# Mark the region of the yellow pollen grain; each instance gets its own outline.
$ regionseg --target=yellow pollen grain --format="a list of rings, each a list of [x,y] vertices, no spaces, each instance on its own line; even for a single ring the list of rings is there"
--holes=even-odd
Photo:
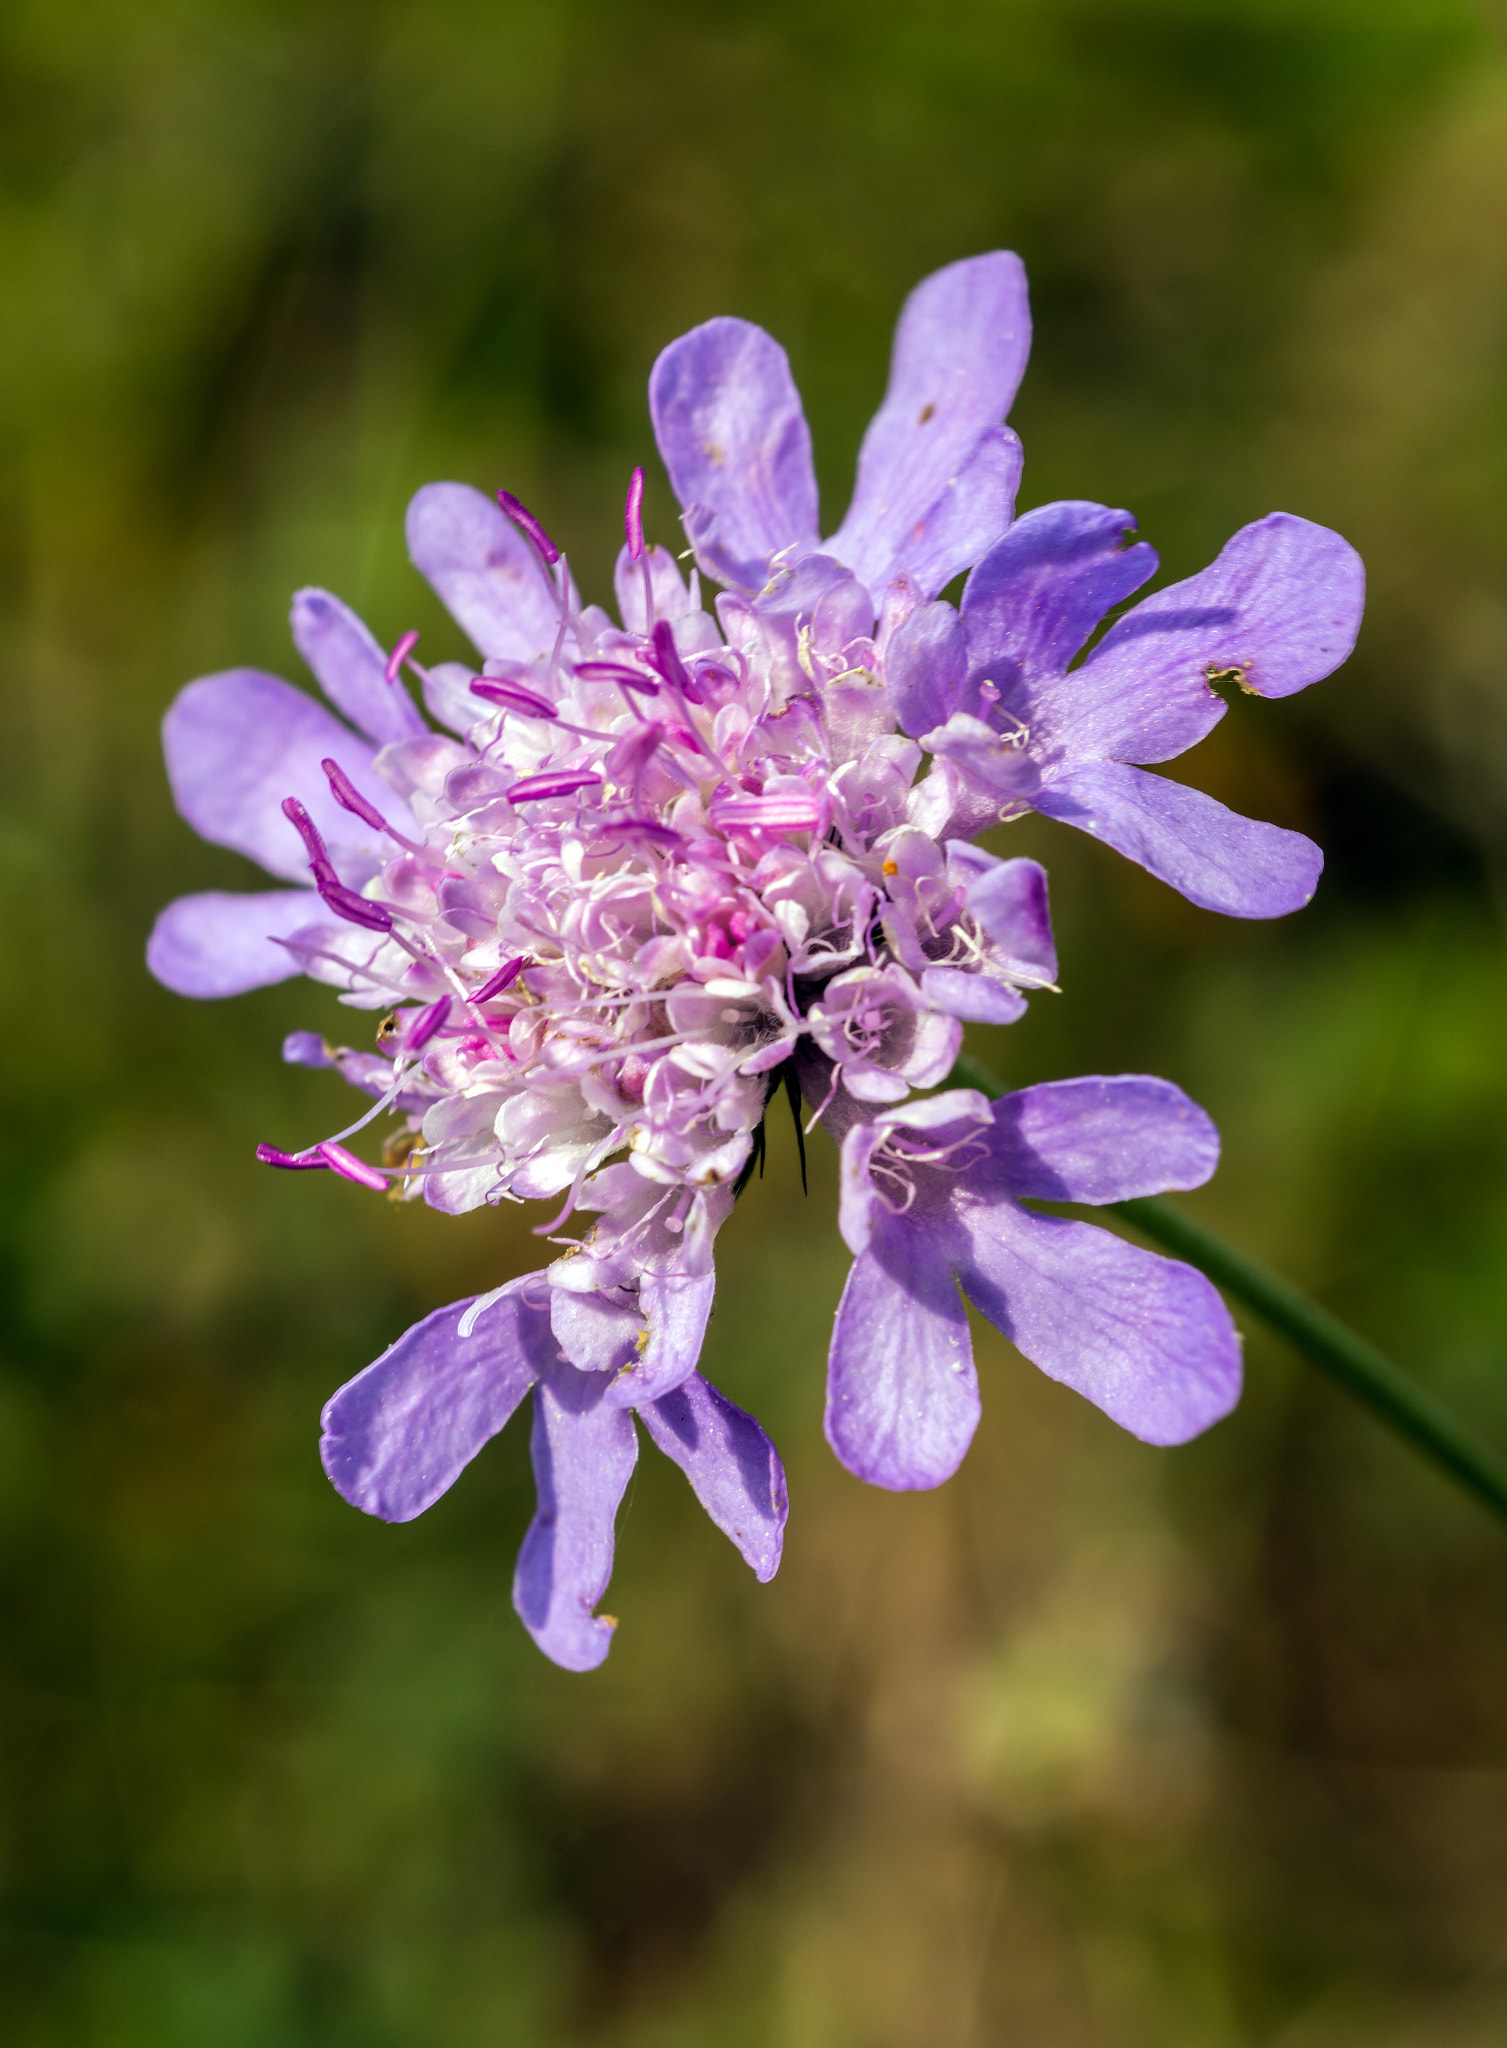
[[[887,877],[893,876],[899,872],[898,864],[892,860],[886,859],[882,864],[881,873]]]

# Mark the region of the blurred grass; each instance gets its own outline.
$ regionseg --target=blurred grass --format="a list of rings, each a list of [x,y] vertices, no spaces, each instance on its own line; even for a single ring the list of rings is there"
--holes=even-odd
[[[1275,930],[1209,918],[1077,836],[1032,821],[1008,840],[1051,864],[1066,991],[979,1051],[1014,1080],[1146,1068],[1186,1084],[1222,1123],[1226,1164],[1197,1213],[1324,1299],[1507,1444],[1507,1140],[1501,894],[1507,843],[1507,69],[1499,8],[1450,0],[949,0],[932,8],[416,0],[13,0],[0,19],[0,877],[7,944],[0,1406],[0,2014],[15,2048],[446,2048],[475,2042],[1060,2048],[1471,2048],[1503,2037],[1505,1558],[1491,1526],[1256,1332],[1240,1414],[1187,1452],[1146,1451],[979,1332],[987,1417],[962,1475],[934,1497],[879,1496],[839,1472],[818,1434],[825,1334],[843,1273],[827,1155],[803,1204],[785,1146],[729,1227],[707,1367],[782,1443],[795,1502],[782,1577],[757,1589],[663,1463],[645,1454],[622,1525],[613,1658],[589,1681],[545,1666],[508,1611],[511,1559],[532,1502],[522,1432],[510,1432],[421,1523],[386,1530],[332,1497],[313,1450],[322,1398],[419,1313],[539,1256],[516,1216],[445,1220],[251,1165],[251,1146],[325,1130],[343,1091],[275,1060],[285,1029],[361,1025],[298,984],[202,1009],[151,985],[140,948],[161,900],[250,875],[174,819],[159,768],[155,722],[183,679],[240,661],[297,674],[284,624],[294,586],[330,584],[387,638],[419,624],[430,656],[460,644],[402,555],[401,510],[417,483],[446,474],[520,490],[601,595],[626,471],[649,453],[643,379],[666,338],[718,310],[761,319],[788,345],[810,409],[827,506],[841,505],[902,295],[926,270],[979,247],[1015,246],[1030,266],[1038,342],[1016,417],[1027,446],[1026,504],[1070,494],[1131,506],[1177,576],[1274,504],[1339,525],[1366,553],[1373,595],[1358,657],[1307,699],[1240,706],[1186,769],[1221,797],[1320,836],[1330,865],[1316,905]],[[651,467],[650,527],[672,538],[672,501]]]

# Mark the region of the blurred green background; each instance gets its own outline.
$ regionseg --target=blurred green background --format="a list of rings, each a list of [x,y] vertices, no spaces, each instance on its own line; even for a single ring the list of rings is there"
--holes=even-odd
[[[819,1436],[824,1340],[844,1270],[827,1151],[804,1203],[785,1142],[725,1233],[708,1371],[777,1434],[795,1500],[782,1577],[758,1589],[664,1461],[645,1455],[621,1525],[612,1659],[587,1679],[546,1665],[509,1612],[511,1561],[532,1506],[524,1430],[514,1427],[419,1524],[369,1523],[327,1489],[315,1453],[320,1402],[417,1315],[537,1261],[525,1216],[442,1218],[252,1164],[254,1142],[303,1143],[345,1116],[340,1083],[277,1063],[286,1029],[366,1027],[303,983],[214,1007],[169,997],[140,964],[151,916],[171,894],[253,880],[175,819],[158,762],[157,719],[187,677],[244,661],[303,677],[285,635],[291,589],[322,582],[432,656],[461,646],[403,555],[400,516],[414,486],[447,475],[524,494],[604,596],[627,470],[650,455],[643,381],[660,345],[714,311],[759,319],[787,344],[810,411],[828,509],[841,507],[903,294],[928,269],[992,245],[1018,248],[1032,275],[1037,344],[1019,405],[1028,505],[1068,494],[1132,507],[1174,576],[1201,566],[1235,526],[1279,506],[1340,527],[1367,557],[1373,594],[1359,653],[1342,675],[1288,704],[1243,703],[1183,769],[1227,800],[1320,837],[1330,866],[1312,909],[1274,929],[1205,916],[1079,835],[1027,823],[1008,842],[1051,863],[1066,992],[976,1049],[1016,1080],[1147,1068],[1188,1086],[1225,1129],[1222,1174],[1190,1207],[1346,1315],[1507,1444],[1507,1095],[1502,914],[1507,815],[1507,17],[1471,0],[657,0],[9,0],[0,18],[0,556],[5,1314],[0,1329],[0,2031],[9,2048],[460,2048],[590,2041],[620,2048],[1470,2048],[1507,2039],[1507,1550],[1502,1531],[1254,1330],[1245,1406],[1196,1447],[1148,1451],[981,1334],[986,1419],[961,1477],[935,1496],[882,1496],[841,1473]],[[650,529],[674,543],[673,504],[651,463]]]

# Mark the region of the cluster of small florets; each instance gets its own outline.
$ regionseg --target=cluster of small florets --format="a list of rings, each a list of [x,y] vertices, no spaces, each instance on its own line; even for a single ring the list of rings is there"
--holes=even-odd
[[[655,430],[697,565],[688,578],[642,531],[643,472],[629,485],[613,615],[581,600],[562,554],[516,497],[433,483],[409,507],[409,551],[482,655],[478,665],[420,663],[412,633],[387,653],[338,598],[305,590],[293,602],[293,638],[345,724],[280,679],[241,669],[191,683],[168,712],[164,741],[177,803],[192,825],[298,886],[268,894],[189,896],[162,913],[148,952],[154,973],[185,995],[221,996],[305,972],[381,1018],[374,1052],[295,1032],[284,1057],[336,1069],[374,1101],[349,1128],[300,1150],[260,1147],[269,1165],[322,1170],[453,1213],[516,1199],[549,1203],[550,1265],[427,1317],[331,1399],[325,1413],[325,1468],[347,1499],[390,1520],[421,1513],[532,1390],[539,1513],[519,1557],[515,1604],[548,1655],[582,1669],[606,1655],[613,1520],[644,1428],[763,1578],[778,1565],[786,1496],[774,1446],[696,1370],[714,1290],[713,1240],[758,1161],[775,1091],[842,1146],[840,1229],[854,1255],[829,1354],[827,1435],[850,1470],[888,1488],[937,1485],[965,1455],[980,1409],[961,1291],[1031,1359],[1150,1442],[1181,1442],[1226,1412],[1239,1393],[1239,1348],[1224,1305],[1202,1275],[1030,1201],[1101,1203],[1201,1182],[1218,1158],[1213,1125],[1175,1086],[1137,1075],[1058,1081],[998,1097],[949,1086],[966,1023],[1010,1024],[1057,974],[1043,869],[972,845],[976,833],[1034,810],[1094,834],[1210,910],[1271,917],[1307,901],[1322,863],[1316,847],[1146,770],[1194,745],[1226,711],[1216,681],[1275,697],[1316,681],[1348,653],[1361,607],[1360,564],[1338,535],[1280,513],[1242,529],[1203,574],[1147,599],[1079,653],[1157,565],[1126,512],[1072,500],[1013,517],[1021,447],[1003,421],[1025,363],[1029,325],[1020,263],[999,251],[938,272],[911,295],[846,520],[823,542],[804,419],[782,350],[745,321],[713,319],[664,351],[650,381]],[[346,1142],[390,1113],[379,1165]],[[969,570],[957,609],[936,594]],[[698,571],[723,586],[709,610]]]
[[[330,1061],[408,1121],[381,1171],[328,1142],[300,1156],[262,1148],[270,1164],[326,1165],[456,1212],[499,1200],[565,1198],[555,1230],[579,1207],[603,1213],[588,1243],[596,1286],[605,1260],[630,1275],[670,1258],[686,1274],[708,1270],[711,1240],[752,1160],[776,1076],[805,1037],[830,1063],[829,1092],[884,1106],[943,1081],[956,1061],[963,1018],[1011,1021],[1054,972],[1042,869],[958,843],[944,848],[912,820],[931,806],[917,743],[896,733],[883,673],[887,621],[876,634],[868,594],[830,557],[781,566],[756,598],[723,607],[728,641],[664,551],[643,546],[635,476],[619,597],[626,624],[578,603],[553,544],[518,507],[559,598],[555,644],[533,661],[420,671],[430,707],[464,737],[426,733],[388,743],[372,764],[393,799],[379,812],[332,759],[323,764],[336,802],[390,842],[393,854],[359,894],[344,884],[305,806],[286,798],[325,904],[345,925],[294,932],[284,943],[312,976],[338,983],[354,1003],[385,1008],[382,1057],[330,1051],[304,1033],[288,1049],[309,1064]]]

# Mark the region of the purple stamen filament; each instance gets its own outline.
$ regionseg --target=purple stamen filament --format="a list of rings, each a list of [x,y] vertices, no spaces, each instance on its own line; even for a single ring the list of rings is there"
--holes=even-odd
[[[560,551],[552,541],[540,522],[520,500],[504,489],[498,489],[497,494],[498,503],[509,518],[525,532],[549,566],[553,567],[560,560]]]
[[[384,673],[387,684],[397,684],[402,666],[420,639],[419,630],[410,630],[401,636],[395,645],[387,661]]]
[[[355,788],[345,773],[332,758],[323,758],[321,766],[329,782],[332,794],[339,805],[373,828],[384,833],[389,829],[384,818]]]
[[[646,695],[659,695],[661,684],[641,671],[622,664],[605,661],[585,661],[574,664],[574,673],[578,678],[589,681],[609,681]]]
[[[391,932],[393,925],[392,913],[362,897],[340,882],[321,837],[304,807],[297,799],[290,797],[284,800],[281,808],[303,840],[318,893],[330,909],[345,920],[372,930]]]
[[[471,681],[469,687],[472,694],[519,714],[553,721],[559,718],[558,708],[544,697],[518,684],[486,677],[478,677]]]
[[[645,479],[643,467],[636,467],[631,476],[625,507],[625,532],[630,559],[637,561],[644,555],[644,539],[642,513]]]

